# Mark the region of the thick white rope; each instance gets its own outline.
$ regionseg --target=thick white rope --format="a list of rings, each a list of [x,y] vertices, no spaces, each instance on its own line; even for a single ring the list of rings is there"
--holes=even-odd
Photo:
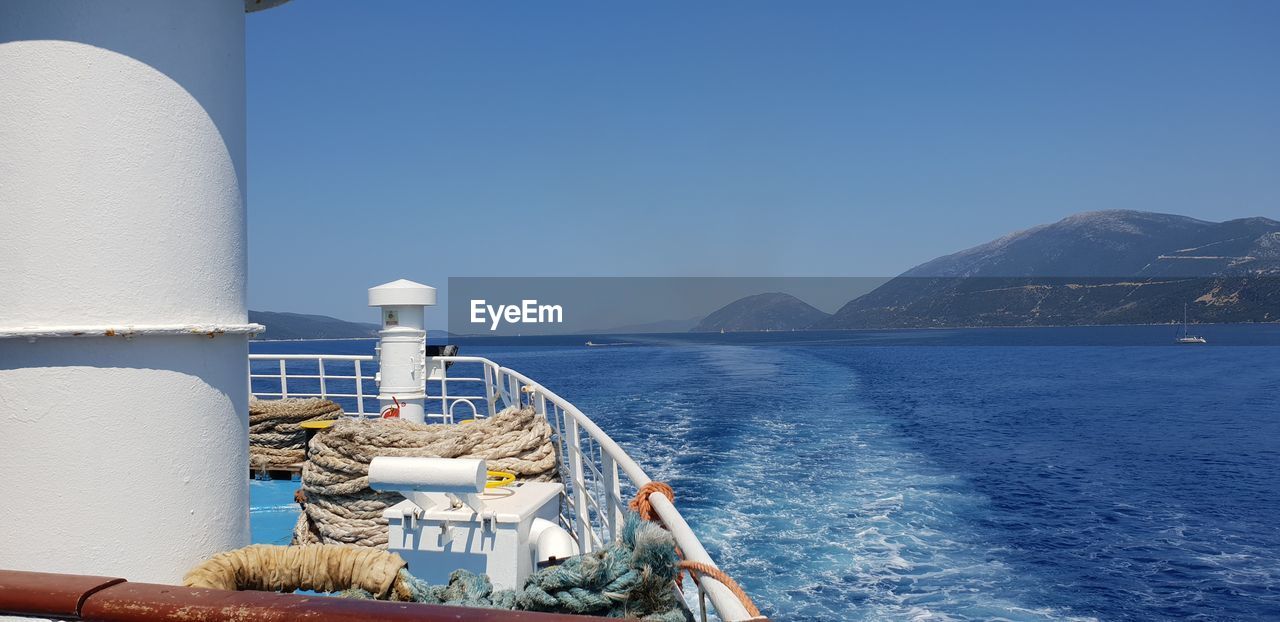
[[[305,432],[299,425],[305,421],[336,419],[343,414],[341,407],[331,401],[320,399],[302,399],[291,398],[279,400],[251,400],[249,410],[250,469],[283,469],[303,462],[305,451]]]
[[[558,457],[550,424],[531,408],[507,408],[492,417],[465,424],[419,424],[397,419],[371,420],[342,419],[312,439],[302,473],[302,493],[300,497],[305,509],[294,529],[294,544],[351,544],[385,549],[387,542],[387,523],[381,512],[404,499],[400,494],[371,490],[368,485],[368,464],[376,456],[400,456],[486,459],[490,469],[512,472],[522,481],[552,481],[558,479]]]

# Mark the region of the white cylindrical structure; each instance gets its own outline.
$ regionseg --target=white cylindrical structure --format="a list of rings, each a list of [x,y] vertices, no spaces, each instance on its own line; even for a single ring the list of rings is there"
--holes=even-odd
[[[372,459],[369,468],[369,485],[373,490],[400,492],[437,492],[459,494],[471,494],[484,492],[487,482],[487,461],[480,459],[458,459],[415,457],[398,457],[380,456]]]
[[[563,560],[578,555],[579,550],[576,543],[568,532],[557,523],[543,518],[535,518],[530,526],[529,542],[532,549],[533,559],[535,565],[554,560]]]
[[[245,147],[245,6],[242,0],[166,0],[92,1],[5,0],[0,6],[0,430],[0,568],[116,576],[138,581],[176,583],[198,560],[249,543],[247,455],[247,335],[255,331],[246,314]]]
[[[426,351],[425,307],[436,305],[436,292],[434,288],[411,281],[402,279],[368,289],[369,306],[381,307],[382,328],[378,345],[379,367],[378,377],[380,410],[385,416],[391,409],[398,409],[398,417],[419,423],[425,422],[426,380],[427,371]]]

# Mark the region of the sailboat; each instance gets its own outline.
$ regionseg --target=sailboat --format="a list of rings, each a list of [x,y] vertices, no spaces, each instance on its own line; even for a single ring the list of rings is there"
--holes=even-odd
[[[1184,302],[1184,318],[1182,336],[1175,341],[1180,344],[1204,344],[1208,342],[1204,337],[1191,335],[1188,333],[1187,314],[1187,306]]]

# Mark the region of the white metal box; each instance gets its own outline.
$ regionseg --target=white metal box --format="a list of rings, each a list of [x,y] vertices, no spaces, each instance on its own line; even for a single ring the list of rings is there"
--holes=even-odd
[[[535,518],[557,523],[562,484],[546,482],[520,482],[510,486],[489,489],[475,497],[484,504],[480,512],[465,504],[452,508],[447,495],[436,493],[409,493],[409,498],[383,511],[389,523],[388,549],[404,558],[411,574],[432,584],[446,584],[453,570],[465,569],[478,574],[488,574],[495,589],[518,588],[534,570],[536,542],[531,542],[530,533]]]

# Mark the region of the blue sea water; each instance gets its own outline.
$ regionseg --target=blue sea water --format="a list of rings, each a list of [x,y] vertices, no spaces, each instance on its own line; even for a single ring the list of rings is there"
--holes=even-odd
[[[576,404],[633,454],[652,476],[675,487],[679,507],[718,562],[747,588],[768,615],[784,620],[1239,620],[1280,618],[1280,326],[1204,328],[1211,346],[1115,345],[1016,345],[1087,343],[1168,343],[1166,328],[913,332],[592,338],[630,346],[586,348],[580,339],[546,339],[539,347],[464,344],[464,353],[487,356],[534,378]],[[286,542],[297,509],[290,503],[294,483],[253,483],[255,541]],[[370,341],[254,343],[254,352],[373,352]]]

